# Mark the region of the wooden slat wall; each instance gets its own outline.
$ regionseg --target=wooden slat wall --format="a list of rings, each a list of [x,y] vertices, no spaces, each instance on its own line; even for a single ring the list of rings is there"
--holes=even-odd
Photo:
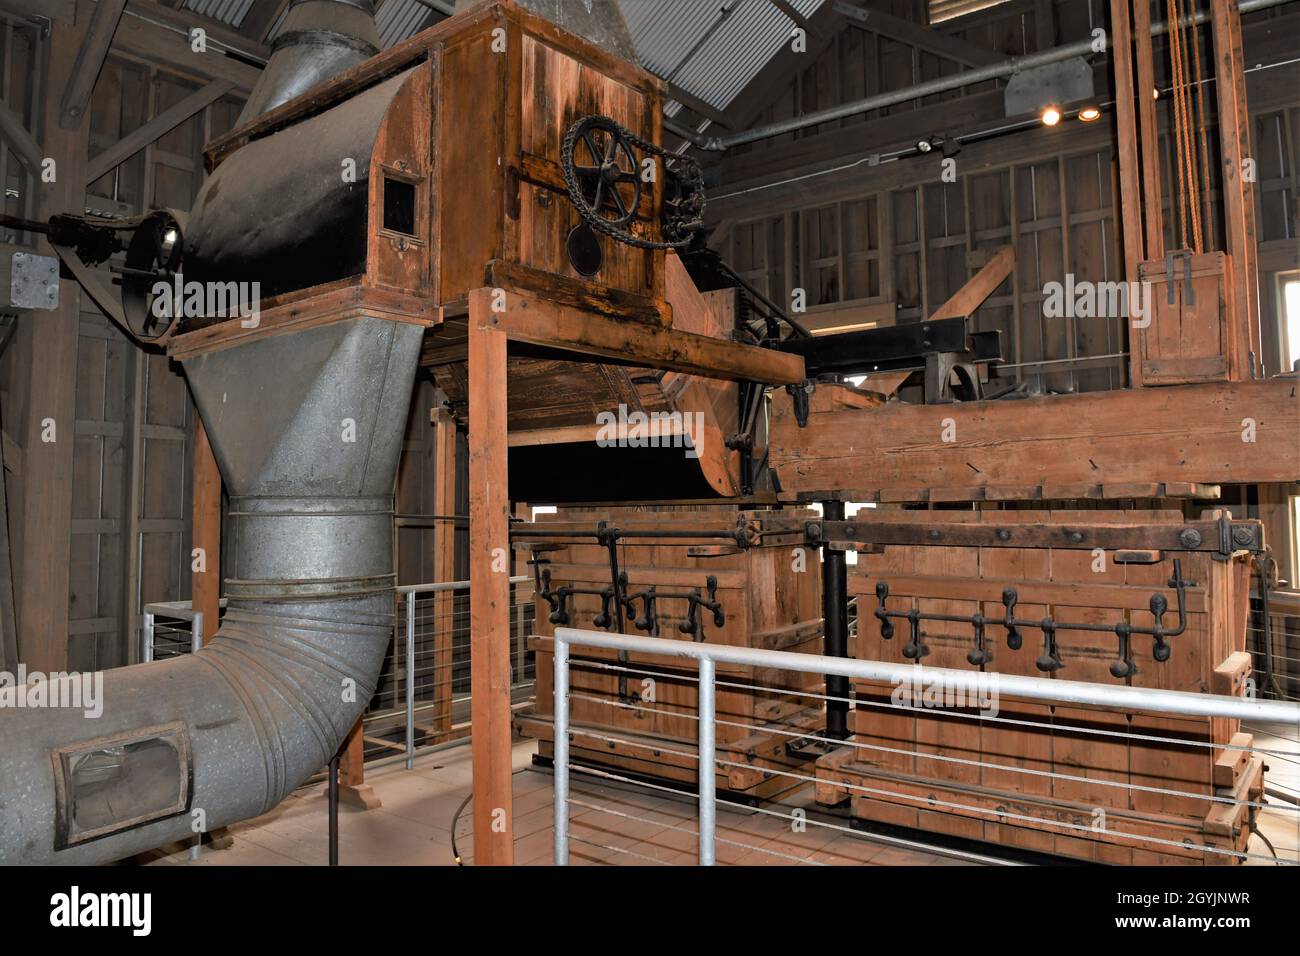
[[[138,659],[140,612],[144,603],[187,599],[190,592],[191,486],[194,413],[183,378],[164,356],[144,353],[128,341],[88,300],[82,299],[75,379],[75,434],[69,538],[66,544],[69,575],[67,615],[68,667],[86,669],[120,666]],[[230,129],[242,103],[228,95],[196,114],[87,187],[86,207],[101,214],[125,217],[158,205],[187,210],[202,181],[201,148],[206,139]],[[200,87],[201,77],[184,77],[116,52],[106,62],[92,94],[86,144],[87,157],[99,154]],[[27,32],[4,26],[1,84],[7,104],[26,112],[22,104],[31,81],[17,76],[35,63]],[[23,216],[29,190],[21,169],[8,150],[0,150],[0,177],[20,195],[6,200],[6,211]],[[23,396],[8,394],[15,379],[11,357],[0,363],[0,407],[9,433]]]
[[[1123,279],[1115,217],[1115,165],[1112,146],[1083,125],[1071,120],[1047,139],[1030,131],[959,154],[956,183],[939,181],[939,155],[873,167],[863,163],[839,176],[744,193],[743,203],[725,198],[732,188],[862,161],[869,151],[901,148],[922,137],[996,126],[1002,118],[1001,81],[990,81],[730,150],[720,162],[717,242],[740,272],[779,302],[790,303],[791,289],[805,289],[813,327],[821,309],[895,305],[898,322],[920,320],[973,272],[985,250],[1011,241],[1019,253],[1015,275],[985,303],[976,318],[978,329],[1003,329],[1007,364],[1048,363],[1004,370],[1003,379],[1040,375],[1049,388],[1088,391],[1126,386],[1125,339],[1118,319],[1044,318],[1042,285],[1072,272],[1079,280],[1108,281]],[[740,100],[728,109],[742,126],[785,118],[949,74],[958,64],[843,22],[834,41],[790,82],[788,90],[764,104]],[[1258,165],[1260,241],[1284,246],[1300,232],[1294,152],[1300,137],[1300,100],[1287,67],[1250,76],[1255,121],[1253,140]],[[1079,39],[1107,20],[1102,2],[1039,3],[1015,0],[938,26],[938,32],[1011,57]],[[1251,64],[1282,59],[1274,19],[1296,13],[1291,6],[1246,17],[1247,58]],[[1265,294],[1264,357],[1270,369],[1279,368],[1279,345],[1271,297]],[[878,0],[866,5],[906,19],[923,16],[906,0]],[[1206,200],[1215,235],[1222,236],[1221,199],[1216,188]],[[1163,39],[1156,38],[1156,83],[1166,84]],[[1164,225],[1173,244],[1178,210],[1170,208],[1166,189]],[[1209,103],[1211,166],[1218,161],[1213,104]],[[1098,99],[1108,99],[1109,75],[1098,70]],[[1170,143],[1166,138],[1161,151],[1168,181]],[[1202,31],[1202,57],[1210,57],[1208,31]],[[1158,119],[1165,126],[1167,98],[1161,99]],[[866,204],[866,215],[850,215],[849,207]]]

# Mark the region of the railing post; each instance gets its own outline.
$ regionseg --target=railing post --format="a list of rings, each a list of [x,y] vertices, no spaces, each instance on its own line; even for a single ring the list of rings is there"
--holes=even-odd
[[[569,643],[557,635],[554,642],[554,731],[553,754],[554,788],[554,863],[558,866],[568,865],[569,817],[568,809],[569,791]]]
[[[201,611],[194,611],[191,624],[191,653],[198,651],[203,647],[204,639],[204,613]]]
[[[146,608],[143,614],[141,658],[142,662],[150,662],[154,660],[154,626],[155,617],[153,613]]]
[[[408,590],[405,594],[406,606],[406,733],[405,738],[406,760],[406,769],[413,770],[414,746],[414,707],[415,685],[415,616],[416,596],[414,592]]]
[[[698,704],[697,708],[699,721],[698,736],[699,762],[698,770],[699,814],[699,866],[711,866],[715,863],[716,796],[715,763],[715,663],[711,658],[702,657],[699,664],[698,683]]]

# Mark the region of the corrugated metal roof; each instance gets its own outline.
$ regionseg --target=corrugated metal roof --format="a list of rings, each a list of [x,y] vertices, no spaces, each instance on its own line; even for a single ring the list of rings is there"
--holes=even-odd
[[[376,23],[382,47],[387,48],[416,34],[430,25],[443,19],[441,15],[414,0],[385,0],[376,14]]]
[[[794,24],[769,0],[721,0],[684,4],[677,0],[617,0],[645,67],[720,110],[726,108],[790,38]],[[827,0],[791,0],[791,5],[807,18]],[[674,116],[680,109],[675,103],[667,111]]]
[[[186,9],[221,22],[233,27],[237,27],[254,4],[255,0],[186,0],[181,6]]]
[[[715,107],[724,110],[790,38],[793,25],[771,0],[614,0],[620,7],[644,67]],[[382,0],[375,19],[382,46],[388,48],[443,18],[417,0]],[[237,28],[256,0],[185,0],[185,8]],[[810,16],[828,0],[790,0],[791,5],[805,17]],[[977,0],[946,0],[955,4],[981,2]],[[680,107],[675,103],[669,112],[675,114]],[[278,22],[269,34],[273,36],[280,27]]]

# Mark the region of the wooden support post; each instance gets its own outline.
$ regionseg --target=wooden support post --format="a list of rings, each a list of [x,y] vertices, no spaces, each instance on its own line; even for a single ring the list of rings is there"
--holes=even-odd
[[[507,484],[507,338],[497,327],[491,307],[492,289],[477,289],[470,293],[468,322],[470,537],[470,599],[474,852],[477,865],[513,865],[512,730],[510,698],[510,583],[509,498]]]
[[[364,738],[363,717],[359,717],[345,740],[340,756],[339,771],[339,797],[341,802],[362,810],[376,809],[382,807],[382,802],[371,786],[364,783]]]
[[[1142,205],[1138,163],[1134,159],[1137,154],[1137,124],[1130,23],[1130,0],[1111,0],[1111,51],[1116,95],[1117,149],[1121,206],[1121,222],[1126,280],[1132,284],[1138,281],[1139,264],[1144,260]],[[1129,368],[1129,383],[1132,388],[1141,384],[1141,356],[1138,342],[1139,336],[1129,323],[1126,333],[1130,351]]]
[[[97,78],[101,70],[114,34],[126,4],[126,0],[98,0],[82,43],[77,51],[72,71],[67,81],[60,105],[59,125],[65,130],[78,130],[81,126]]]
[[[456,555],[457,523],[452,516],[456,514],[457,437],[455,420],[446,408],[436,408],[432,414],[435,431],[433,468],[435,485],[433,503],[434,522],[433,541],[434,582],[448,582],[456,579],[455,559]],[[451,704],[453,687],[452,679],[456,594],[449,590],[434,595],[434,629],[435,705],[433,726],[439,735],[448,733],[452,726]]]
[[[220,618],[221,548],[221,509],[222,479],[203,423],[196,413],[193,473],[193,511],[192,548],[202,552],[191,566],[202,570],[192,570],[191,595],[193,609],[203,614],[204,633],[205,641],[217,632]]]
[[[1143,176],[1141,206],[1146,222],[1146,239],[1145,258],[1150,259],[1162,258],[1164,254],[1164,235],[1160,165],[1158,150],[1158,134],[1154,92],[1156,88],[1151,31],[1150,0],[1134,0],[1133,33],[1136,51],[1137,79],[1136,99],[1141,131],[1139,146]]]
[[[1230,274],[1232,321],[1228,328],[1228,365],[1230,378],[1251,378],[1250,361],[1259,362],[1261,358],[1260,345],[1256,231],[1255,176],[1247,174],[1247,165],[1254,167],[1257,161],[1251,152],[1250,137],[1252,120],[1247,107],[1239,12],[1235,0],[1210,0],[1220,138],[1225,230],[1224,243]]]
[[[15,560],[19,656],[30,669],[47,672],[68,670],[69,547],[71,538],[72,486],[75,433],[75,397],[81,297],[76,281],[62,281],[58,310],[19,320],[14,346],[14,368],[25,369],[14,391],[24,396],[22,433],[23,455],[21,488],[22,540]],[[71,132],[59,125],[59,104],[49,101],[41,128],[46,130],[41,152],[55,161],[55,182],[37,181],[40,216],[81,211],[84,205],[84,170],[87,137],[83,123]],[[66,82],[79,45],[81,29],[54,23],[50,32],[48,89],[58,89]]]

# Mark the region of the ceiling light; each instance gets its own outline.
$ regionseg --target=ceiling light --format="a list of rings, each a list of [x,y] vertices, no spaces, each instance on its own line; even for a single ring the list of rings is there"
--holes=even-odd
[[[1093,122],[1100,118],[1101,114],[1101,110],[1095,106],[1087,106],[1082,108],[1078,112],[1078,118],[1084,122]]]
[[[1040,115],[1041,122],[1046,126],[1051,127],[1057,125],[1061,118],[1061,114],[1060,109],[1054,106],[1047,106],[1042,111]]]
[[[931,142],[927,139],[922,139],[916,143],[916,149],[921,153],[929,153],[932,148]]]

